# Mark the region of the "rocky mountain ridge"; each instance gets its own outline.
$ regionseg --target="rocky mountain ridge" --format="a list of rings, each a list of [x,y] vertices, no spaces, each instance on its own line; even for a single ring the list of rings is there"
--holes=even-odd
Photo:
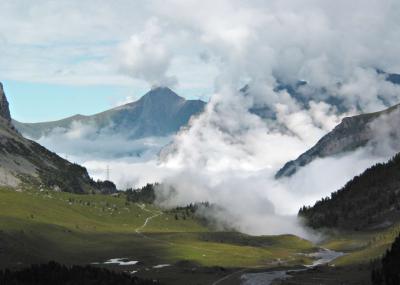
[[[116,191],[115,185],[111,182],[107,181],[103,182],[96,182],[91,179],[87,171],[84,167],[70,162],[62,158],[35,142],[25,138],[10,124],[11,119],[6,96],[2,87],[1,89],[0,138],[0,186],[5,186],[15,188],[38,188],[77,193],[87,193],[96,192],[107,193]]]
[[[400,120],[400,104],[379,112],[363,114],[351,117],[344,118],[340,124],[336,126],[333,130],[321,138],[311,149],[300,155],[297,159],[288,162],[275,174],[275,178],[288,177],[296,173],[300,168],[305,166],[318,158],[328,157],[343,154],[347,152],[355,150],[368,144],[377,145],[384,140],[389,141],[394,149],[400,148],[397,144],[393,145],[398,137],[400,131],[395,127]]]
[[[2,83],[0,81],[0,116],[8,122],[11,122],[11,118],[9,109],[9,105],[6,97],[4,92]]]

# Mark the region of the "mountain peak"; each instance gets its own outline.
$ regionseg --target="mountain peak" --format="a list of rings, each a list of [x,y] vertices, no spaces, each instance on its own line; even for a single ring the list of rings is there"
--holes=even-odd
[[[4,92],[2,83],[0,81],[0,117],[1,117],[7,120],[7,122],[11,122],[11,118],[9,109],[9,105],[5,94]]]
[[[157,86],[159,87],[154,87],[141,98],[140,100],[154,100],[152,99],[163,101],[171,101],[184,100],[183,98],[178,95],[173,91],[169,88],[167,87]]]
[[[165,86],[160,86],[154,85],[156,86],[152,86],[150,90],[150,92],[155,91],[163,91],[172,92],[174,93],[169,87]]]

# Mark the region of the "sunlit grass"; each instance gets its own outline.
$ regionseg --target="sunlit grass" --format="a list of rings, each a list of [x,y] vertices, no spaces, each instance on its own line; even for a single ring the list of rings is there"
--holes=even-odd
[[[299,253],[316,250],[310,242],[291,235],[264,237],[253,237],[235,232],[216,232],[209,228],[194,215],[176,219],[175,214],[150,205],[140,205],[127,202],[123,194],[118,197],[107,195],[79,195],[61,192],[33,191],[18,192],[8,189],[0,189],[0,238],[2,246],[0,253],[0,266],[19,265],[41,262],[52,259],[65,263],[87,263],[98,262],[117,257],[129,257],[149,264],[166,263],[174,263],[181,260],[187,260],[205,266],[243,267],[264,266],[280,260],[294,263],[307,262]],[[145,227],[141,228],[147,218],[154,216]]]
[[[380,258],[391,245],[400,231],[400,225],[395,225],[387,229],[381,231],[359,232],[343,232],[334,234],[325,242],[321,246],[334,250],[347,253],[333,262],[336,265],[351,265],[364,263],[368,263],[374,259]]]

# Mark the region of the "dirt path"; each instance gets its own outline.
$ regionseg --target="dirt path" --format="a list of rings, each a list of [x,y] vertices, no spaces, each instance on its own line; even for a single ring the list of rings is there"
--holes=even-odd
[[[162,215],[163,215],[163,212],[161,211],[159,211],[155,213],[153,211],[146,209],[145,205],[143,204],[137,204],[138,207],[142,209],[142,210],[152,214],[154,214],[154,215],[147,217],[144,223],[144,224],[134,230],[138,234],[144,235],[141,232],[147,225],[149,221],[153,219]]]
[[[171,242],[164,240],[151,237],[143,233],[142,232],[142,231],[147,225],[151,220],[162,215],[163,213],[162,211],[154,212],[150,210],[146,209],[145,205],[143,204],[138,204],[136,205],[142,209],[142,210],[152,214],[154,215],[147,217],[143,225],[135,229],[135,232],[140,235],[144,238],[169,245],[170,246],[178,245],[194,249],[208,252],[219,253],[219,251],[216,251],[198,247],[185,245],[180,244]]]
[[[167,244],[169,245],[173,245],[173,243],[167,241],[154,238],[147,235],[142,232],[142,231],[152,219],[156,218],[164,214],[163,213],[162,211],[154,212],[145,208],[147,207],[143,204],[135,204],[144,211],[154,215],[152,215],[146,218],[144,223],[140,226],[135,229],[135,232],[139,235],[146,239],[161,243]]]
[[[214,250],[205,248],[181,244],[168,241],[151,237],[143,233],[142,231],[152,219],[156,218],[164,214],[161,210],[156,212],[146,209],[146,206],[143,204],[135,204],[144,211],[148,212],[148,213],[152,214],[151,216],[147,217],[143,225],[135,229],[135,232],[140,235],[144,238],[169,245],[170,246],[176,246],[178,245],[184,247],[201,251],[205,252],[214,253],[226,254],[226,252],[222,252],[218,250]],[[250,258],[253,256],[247,255],[234,253],[230,253],[229,255],[242,257],[246,258]]]

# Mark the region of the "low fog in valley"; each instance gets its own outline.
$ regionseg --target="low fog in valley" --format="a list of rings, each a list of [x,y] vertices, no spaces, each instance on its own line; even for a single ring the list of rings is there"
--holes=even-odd
[[[221,207],[206,214],[218,223],[235,227],[243,232],[256,235],[293,233],[302,236],[309,236],[296,216],[300,206],[308,205],[340,188],[350,179],[375,163],[386,161],[400,149],[396,142],[397,134],[390,134],[390,125],[398,122],[393,114],[392,119],[382,116],[370,125],[377,139],[356,151],[314,160],[292,176],[275,179],[276,172],[287,162],[296,158],[314,145],[346,117],[369,112],[381,111],[399,102],[400,86],[388,80],[386,73],[400,71],[398,52],[400,48],[398,18],[400,7],[395,1],[319,1],[307,0],[299,2],[278,0],[267,6],[261,1],[242,2],[238,1],[192,1],[170,1],[166,4],[149,2],[141,12],[154,15],[145,21],[141,30],[133,31],[113,52],[113,66],[121,75],[146,82],[150,89],[163,85],[172,89],[186,84],[188,76],[205,73],[215,75],[210,82],[212,91],[206,95],[207,104],[203,112],[195,116],[176,134],[160,137],[148,137],[132,140],[122,135],[110,135],[105,127],[100,132],[92,125],[75,122],[65,129],[56,129],[36,141],[71,161],[83,164],[95,178],[106,179],[106,169],[110,168],[110,178],[121,189],[143,186],[147,183],[160,182],[157,192],[157,202],[167,208],[206,200]],[[294,94],[278,86],[298,86]],[[176,67],[184,61],[189,74]],[[257,114],[256,110],[268,110],[268,115]]]

